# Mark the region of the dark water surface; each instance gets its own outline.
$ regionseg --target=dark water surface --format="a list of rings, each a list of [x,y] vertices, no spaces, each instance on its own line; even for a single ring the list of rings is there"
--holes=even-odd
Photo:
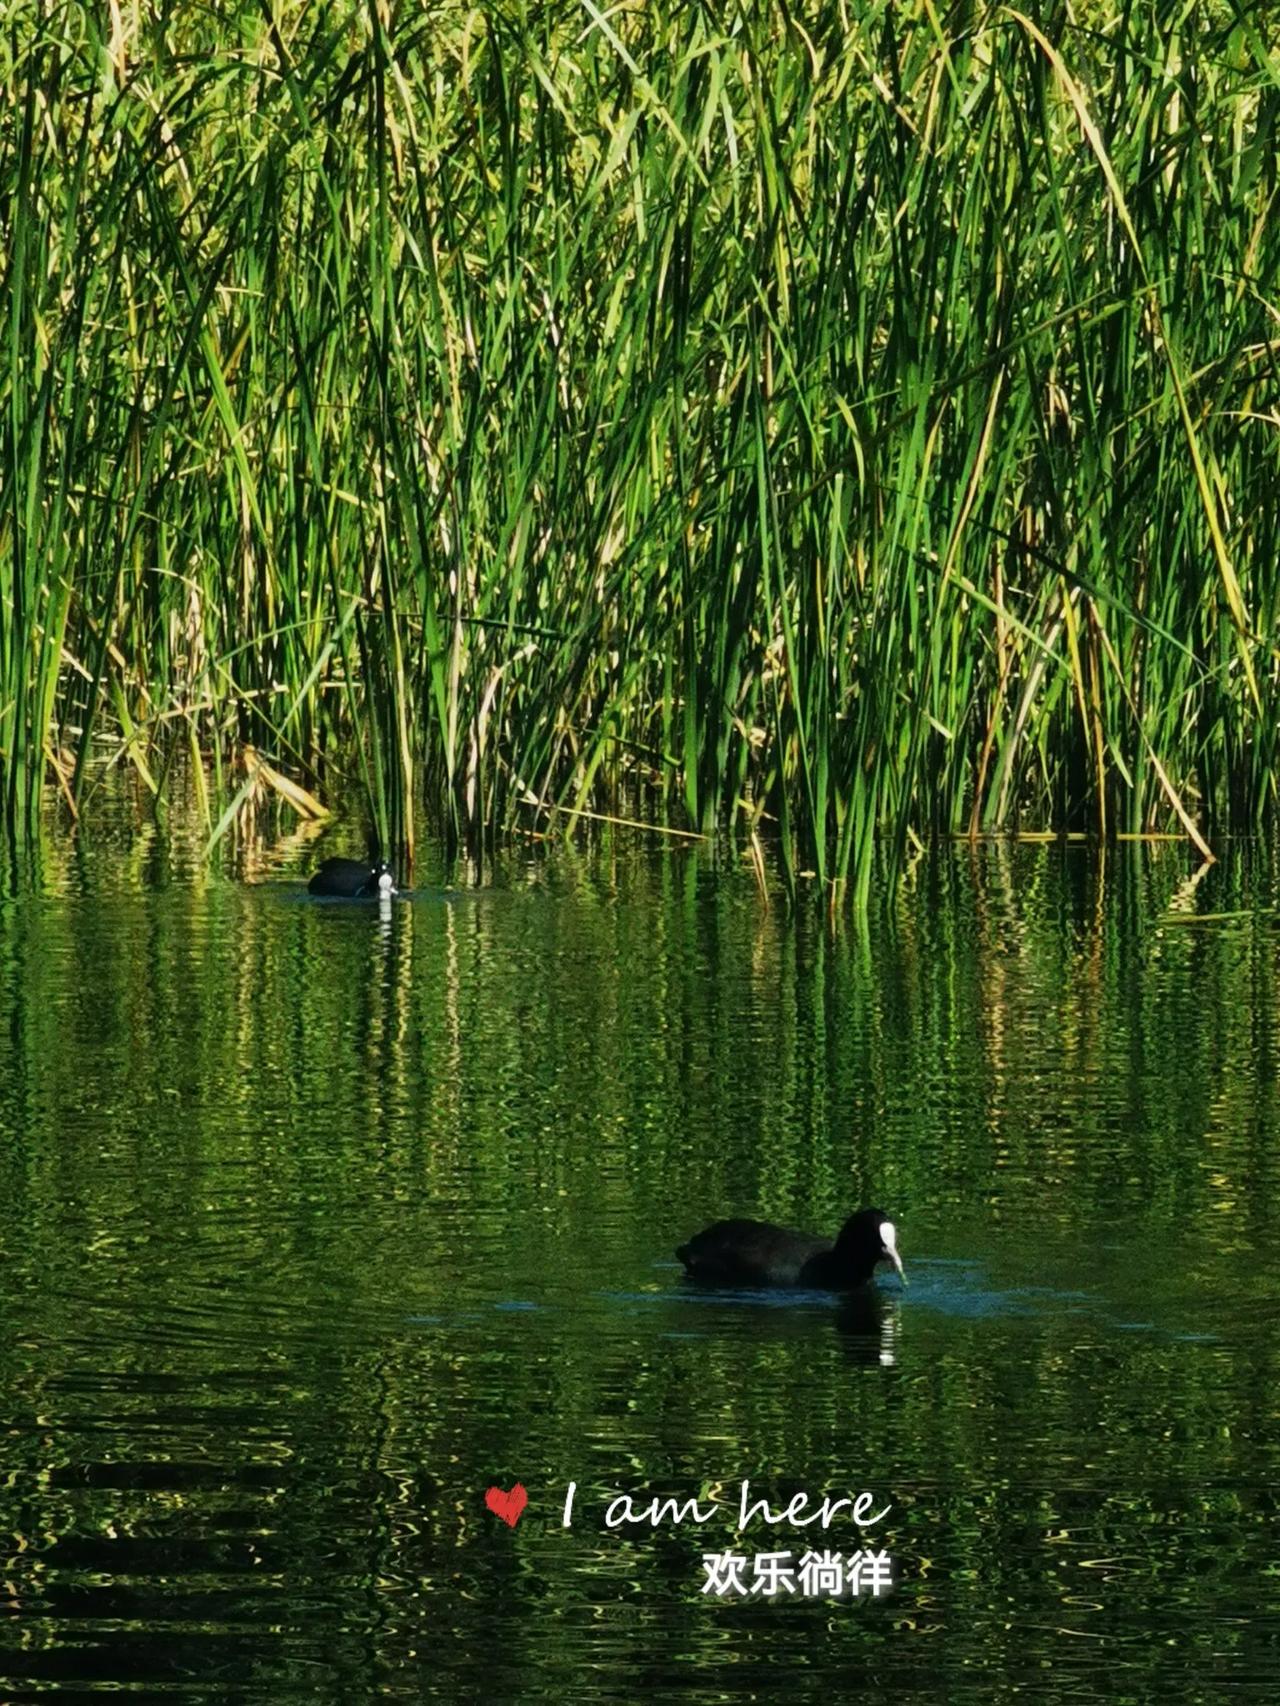
[[[762,910],[750,884],[677,853],[512,868],[499,885],[370,906],[313,903],[287,878],[250,887],[196,876],[149,886],[102,865],[0,906],[0,1699],[119,1689],[194,1699],[805,1700],[823,1697],[1176,1701],[1274,1698],[1280,1670],[1280,1255],[1277,1250],[1280,933],[1272,868],[1228,858],[1196,884],[1180,847],[1113,854],[1033,847],[946,853],[919,866],[891,918],[830,937],[820,917]],[[896,1218],[911,1289],[887,1276],[863,1303],[690,1293],[670,1252],[702,1223],[736,1212],[827,1230],[871,1200]],[[703,1552],[887,1551],[897,1583],[882,1597],[705,1596]],[[742,1479],[773,1502],[870,1492],[890,1513],[862,1537],[845,1511],[828,1528],[736,1528]],[[608,1530],[604,1508],[618,1495],[699,1498],[709,1520]],[[485,1488],[522,1482],[530,1503],[514,1531],[484,1508]]]

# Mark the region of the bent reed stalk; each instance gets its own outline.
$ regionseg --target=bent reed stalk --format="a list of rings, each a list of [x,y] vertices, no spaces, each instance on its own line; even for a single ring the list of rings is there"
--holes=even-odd
[[[1020,827],[1205,836],[1261,825],[1275,803],[1280,413],[1277,176],[1280,59],[1253,7],[1230,3],[739,5],[570,3],[423,10],[389,4],[13,4],[6,10],[0,162],[7,258],[0,264],[0,781],[10,834],[29,832],[49,783],[79,812],[102,741],[159,796],[179,759],[213,767],[210,839],[267,786],[309,811],[338,766],[360,777],[383,845],[411,846],[423,809],[457,837],[637,813],[688,831],[776,837],[789,883],[803,869],[866,900],[880,846],[889,879],[915,839]]]

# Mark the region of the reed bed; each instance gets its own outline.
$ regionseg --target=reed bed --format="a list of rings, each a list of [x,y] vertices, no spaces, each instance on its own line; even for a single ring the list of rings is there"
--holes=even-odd
[[[1280,427],[1277,165],[1280,63],[1264,7],[1227,4],[681,4],[566,0],[490,7],[114,0],[107,6],[12,0],[5,10],[0,118],[0,783],[9,834],[30,834],[51,791],[67,815],[88,813],[103,760],[130,765],[158,801],[178,769],[194,770],[211,846],[264,796],[310,813],[355,778],[383,843],[409,851],[425,823],[466,842],[618,815],[779,851],[788,883],[804,872],[860,900],[928,835],[1026,830],[1213,836],[1260,827],[1275,805]]]

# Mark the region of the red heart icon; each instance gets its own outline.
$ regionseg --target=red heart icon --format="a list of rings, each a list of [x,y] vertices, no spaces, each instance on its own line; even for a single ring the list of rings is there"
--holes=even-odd
[[[496,1515],[514,1530],[528,1501],[528,1496],[523,1484],[517,1482],[509,1492],[497,1486],[490,1486],[485,1493],[485,1503],[488,1509]]]

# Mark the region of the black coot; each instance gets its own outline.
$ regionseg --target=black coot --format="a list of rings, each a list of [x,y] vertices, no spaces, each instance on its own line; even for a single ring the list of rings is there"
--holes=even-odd
[[[349,898],[376,898],[394,894],[396,890],[391,869],[385,862],[365,862],[344,858],[334,857],[325,860],[312,877],[308,885],[310,894],[321,896]]]
[[[881,1209],[866,1208],[849,1217],[834,1241],[760,1221],[741,1219],[721,1221],[698,1233],[676,1251],[690,1278],[715,1284],[766,1287],[790,1286],[845,1291],[867,1283],[878,1261],[890,1261],[906,1284],[893,1224]]]

